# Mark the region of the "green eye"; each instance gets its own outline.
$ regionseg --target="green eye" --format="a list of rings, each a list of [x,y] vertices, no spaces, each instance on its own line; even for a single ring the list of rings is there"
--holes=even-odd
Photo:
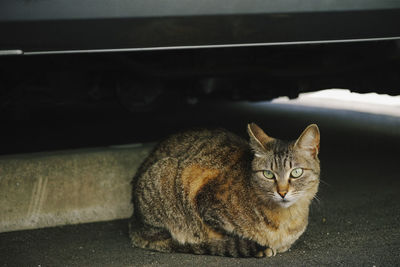
[[[274,179],[275,177],[275,175],[273,174],[274,173],[268,170],[264,170],[263,173],[264,177],[268,179]]]
[[[297,178],[300,177],[303,173],[303,169],[301,168],[296,168],[291,171],[291,175],[293,178]]]

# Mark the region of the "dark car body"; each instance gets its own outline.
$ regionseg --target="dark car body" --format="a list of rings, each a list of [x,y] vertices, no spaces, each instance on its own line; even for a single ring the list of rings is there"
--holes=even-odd
[[[336,0],[310,0],[302,1],[286,0],[252,1],[234,0],[225,1],[165,0],[52,0],[42,1],[15,0],[2,0],[0,4],[0,49],[5,53],[19,53],[30,54],[96,51],[159,49],[235,46],[273,45],[380,40],[400,39],[400,2],[385,0],[356,0],[352,1]]]

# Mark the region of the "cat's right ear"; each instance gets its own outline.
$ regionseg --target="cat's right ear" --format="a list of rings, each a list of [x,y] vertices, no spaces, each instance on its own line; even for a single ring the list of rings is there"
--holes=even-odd
[[[250,145],[255,152],[262,152],[266,151],[266,145],[274,140],[275,139],[271,137],[266,134],[258,125],[254,123],[250,123],[249,125],[248,123],[248,133],[250,137]]]

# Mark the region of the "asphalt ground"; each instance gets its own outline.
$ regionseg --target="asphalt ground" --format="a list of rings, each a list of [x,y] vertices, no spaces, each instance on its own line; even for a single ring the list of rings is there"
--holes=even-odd
[[[261,103],[241,103],[231,104],[213,103],[182,111],[177,109],[157,114],[137,115],[120,119],[76,121],[72,119],[69,123],[52,127],[45,121],[14,125],[21,132],[29,133],[30,137],[13,144],[15,153],[39,150],[45,150],[149,141],[154,141],[174,131],[195,126],[224,127],[244,136],[247,122],[257,122],[269,135],[285,139],[296,138],[309,123],[318,123],[321,133],[321,152],[322,180],[317,200],[312,203],[308,229],[289,251],[271,258],[255,259],[244,259],[184,254],[167,254],[131,248],[127,231],[127,220],[123,220],[5,233],[0,233],[0,265],[5,266],[396,266],[400,264],[400,117],[395,117],[351,111]],[[2,133],[12,139],[11,129]],[[11,151],[11,146],[3,140],[5,148]],[[14,122],[9,122],[7,129],[13,126]],[[36,138],[33,146],[29,140]]]

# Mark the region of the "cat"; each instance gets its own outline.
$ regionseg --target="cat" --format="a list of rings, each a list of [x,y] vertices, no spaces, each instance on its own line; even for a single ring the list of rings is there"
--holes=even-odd
[[[318,156],[320,140],[320,133],[316,124],[309,125],[296,141],[284,141],[270,137],[256,124],[250,123],[247,128],[250,140],[245,140],[224,129],[189,131],[174,135],[159,143],[140,167],[132,182],[133,186],[132,200],[134,205],[134,212],[129,225],[129,233],[133,246],[163,252],[179,252],[237,257],[264,257],[287,251],[306,229],[308,223],[309,205],[317,192],[319,184],[320,166]]]

